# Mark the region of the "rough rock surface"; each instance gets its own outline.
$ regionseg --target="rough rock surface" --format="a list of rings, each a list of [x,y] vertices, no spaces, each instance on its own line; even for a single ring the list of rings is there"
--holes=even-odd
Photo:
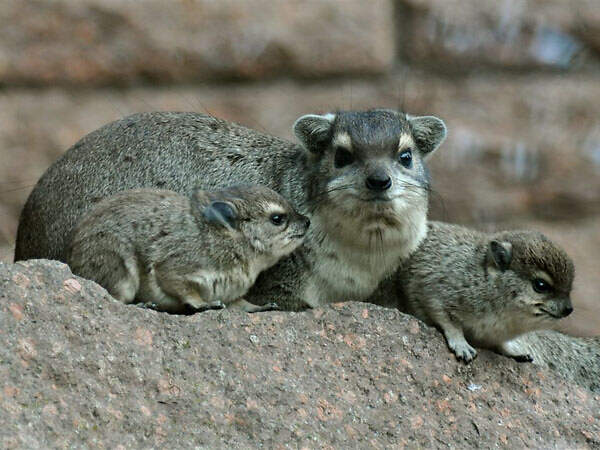
[[[598,49],[600,16],[597,2],[593,0],[583,0],[567,3],[561,0],[508,0],[504,1],[488,0],[405,0],[400,3],[400,16],[407,25],[403,30],[401,40],[410,42],[405,46],[405,56],[412,61],[434,69],[453,72],[463,72],[487,66],[503,70],[545,69],[556,70],[585,67]]]
[[[365,304],[342,304],[301,313],[276,312],[250,315],[228,311],[210,312],[188,317],[174,316],[117,303],[100,286],[73,276],[66,265],[47,261],[31,261],[17,264],[0,264],[0,442],[3,448],[78,447],[150,447],[271,448],[392,448],[438,447],[465,448],[592,448],[600,446],[600,397],[529,364],[521,364],[485,351],[469,366],[458,364],[447,350],[439,333],[396,311]]]
[[[390,67],[394,58],[392,6],[388,0],[377,0],[366,3],[359,0],[344,0],[342,8],[335,0],[290,0],[275,2],[268,0],[202,0],[186,1],[74,0],[36,1],[4,0],[0,8],[0,83],[11,85],[51,85],[55,84],[100,85],[111,84],[126,85],[143,82],[186,82],[213,79],[224,80],[255,79],[293,73],[302,77],[329,76],[340,74],[379,74]],[[347,38],[350,29],[354,40]]]

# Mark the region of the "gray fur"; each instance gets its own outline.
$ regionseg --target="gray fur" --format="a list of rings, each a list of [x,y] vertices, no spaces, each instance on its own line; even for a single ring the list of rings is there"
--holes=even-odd
[[[445,128],[439,119],[408,118],[405,114],[387,110],[361,112],[339,112],[330,116],[328,138],[319,142],[318,152],[202,114],[160,112],[135,115],[107,125],[83,138],[47,170],[32,192],[23,210],[18,231],[15,259],[44,258],[64,260],[67,239],[82,215],[98,201],[121,190],[148,187],[169,189],[188,196],[196,185],[205,189],[216,189],[239,183],[257,183],[266,185],[286,197],[297,210],[311,218],[313,224],[301,248],[261,275],[247,297],[255,302],[283,302],[288,309],[296,309],[344,300],[363,300],[374,291],[380,280],[393,273],[400,263],[415,249],[425,233],[429,181],[424,159],[445,138]],[[356,162],[344,168],[333,167],[336,136],[350,136],[350,150],[356,157]],[[375,172],[389,175],[393,186],[385,192],[374,193],[365,187],[365,179]],[[401,166],[396,159],[400,144],[412,147],[414,165],[409,169]],[[418,143],[411,130],[420,130]]]
[[[427,237],[391,281],[382,284],[379,290],[380,298],[385,295],[382,291],[395,295],[400,309],[419,318],[427,323],[441,328],[450,347],[458,358],[468,362],[476,356],[476,350],[468,344],[488,348],[523,361],[530,360],[529,354],[516,352],[506,343],[523,333],[552,326],[558,319],[567,315],[572,311],[570,296],[574,274],[573,264],[568,256],[542,234],[528,231],[509,231],[492,234],[486,234],[462,227],[438,222],[429,222]],[[552,292],[541,294],[534,290],[532,281],[539,276],[547,277],[553,286]]]
[[[528,333],[509,342],[514,351],[523,354],[528,354],[532,356],[534,364],[553,370],[566,379],[597,393],[600,393],[600,337],[572,337],[556,331],[548,331]]]
[[[197,190],[190,199],[172,191],[155,189],[141,189],[122,192],[107,198],[95,205],[83,218],[74,231],[67,253],[67,261],[74,273],[97,282],[108,290],[110,294],[124,303],[139,302],[155,305],[155,309],[177,313],[192,310],[201,310],[236,303],[250,288],[261,271],[275,264],[277,260],[295,250],[301,243],[308,227],[308,219],[294,211],[285,199],[270,189],[260,186],[246,186],[211,192]],[[272,214],[284,214],[288,219],[280,225],[272,224]]]
[[[210,223],[219,224],[227,228],[232,228],[235,226],[238,219],[238,215],[231,203],[220,201],[213,201],[202,209],[202,216]]]

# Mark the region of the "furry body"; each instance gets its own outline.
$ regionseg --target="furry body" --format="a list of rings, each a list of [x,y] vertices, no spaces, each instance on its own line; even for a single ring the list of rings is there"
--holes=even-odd
[[[550,327],[557,319],[570,314],[572,308],[569,296],[575,272],[571,260],[564,252],[541,234],[527,231],[511,231],[487,234],[459,226],[430,221],[428,235],[418,249],[389,282],[383,284],[381,289],[395,289],[400,309],[442,329],[450,347],[459,358],[468,362],[476,356],[476,351],[470,344],[491,349],[520,360],[530,360],[528,356],[512,349],[510,341],[520,335],[533,330]],[[552,286],[550,291],[541,294],[535,291],[532,283],[540,278]]]
[[[156,309],[176,313],[233,303],[241,298],[254,283],[258,274],[295,249],[300,245],[308,227],[308,219],[294,212],[286,200],[271,190],[260,186],[212,192],[197,190],[190,199],[169,190],[143,189],[121,192],[98,203],[77,225],[67,252],[67,261],[74,273],[97,282],[104,287],[116,298],[126,303],[137,302],[154,304]],[[268,220],[273,214],[287,217],[286,222],[276,226]]]
[[[297,309],[339,301],[366,299],[382,279],[394,272],[398,266],[416,247],[425,234],[428,180],[424,159],[440,145],[446,134],[444,123],[435,117],[411,117],[395,111],[376,110],[303,116],[294,124],[301,146],[208,116],[199,114],[158,112],[135,115],[107,125],[84,137],[47,170],[32,192],[22,212],[14,259],[45,258],[65,260],[68,239],[78,221],[96,202],[121,190],[140,188],[165,188],[188,196],[196,186],[206,189],[217,189],[240,183],[254,183],[266,185],[287,198],[296,210],[310,217],[312,223],[303,246],[260,276],[246,298],[254,303],[278,302],[285,309]],[[353,163],[338,168],[341,144],[355,157]],[[409,149],[414,158],[409,169],[400,164],[398,154]],[[391,186],[383,192],[379,185],[391,179]]]

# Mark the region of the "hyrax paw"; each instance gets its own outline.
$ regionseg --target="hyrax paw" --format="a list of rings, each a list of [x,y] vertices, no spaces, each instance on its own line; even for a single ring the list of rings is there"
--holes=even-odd
[[[195,313],[199,313],[208,311],[213,310],[221,310],[225,308],[226,306],[223,302],[219,301],[218,301],[211,303],[202,305],[197,307],[190,307],[192,314]]]
[[[151,302],[140,302],[142,303],[137,303],[136,306],[147,309],[157,310],[158,312],[158,304]]]
[[[455,354],[457,359],[462,361],[468,364],[477,356],[477,351],[466,342],[462,343],[458,343],[450,347]]]
[[[277,303],[267,303],[267,304],[251,307],[253,308],[248,308],[247,312],[251,313],[262,312],[277,311],[281,310],[281,309]]]
[[[263,306],[263,311],[279,311],[280,309],[279,305],[276,303],[268,303],[264,305]]]
[[[512,355],[511,357],[516,361],[522,363],[526,363],[531,362],[533,361],[533,357],[529,354],[525,354],[521,355]]]

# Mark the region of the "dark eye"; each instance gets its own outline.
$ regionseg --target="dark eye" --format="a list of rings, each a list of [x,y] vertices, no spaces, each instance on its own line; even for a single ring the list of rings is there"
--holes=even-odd
[[[552,291],[552,287],[549,283],[544,280],[540,278],[537,278],[532,281],[532,285],[535,291],[539,293],[546,293]]]
[[[336,168],[340,168],[348,165],[353,163],[355,159],[354,155],[348,150],[342,147],[337,147],[336,149],[334,163]]]
[[[287,220],[287,215],[285,214],[279,214],[275,213],[270,216],[270,219],[273,224],[277,226],[283,225]]]
[[[412,165],[412,152],[410,149],[406,149],[399,153],[398,160],[405,168],[410,168]]]

